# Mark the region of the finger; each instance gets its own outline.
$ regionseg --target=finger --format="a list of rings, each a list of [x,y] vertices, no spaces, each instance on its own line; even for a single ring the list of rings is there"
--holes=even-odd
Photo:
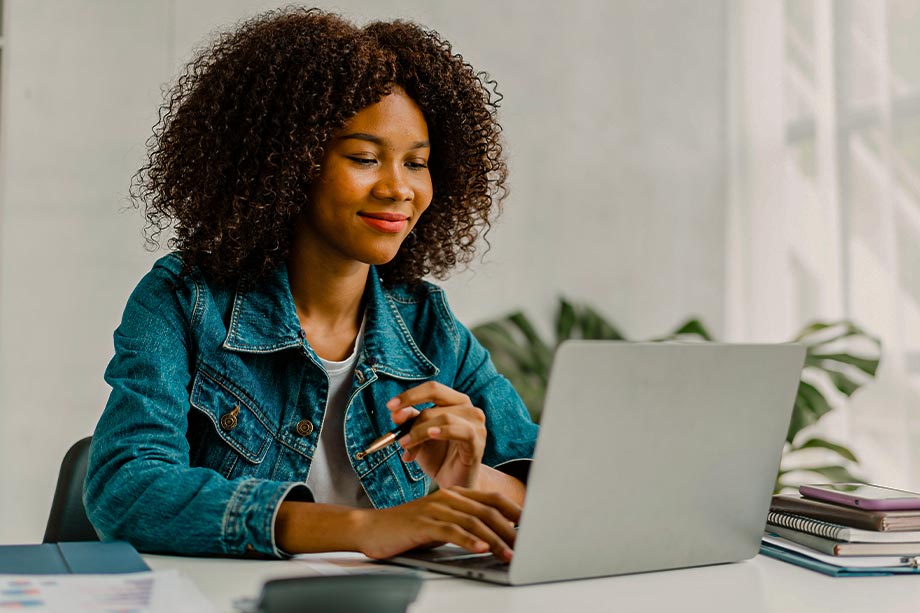
[[[456,488],[450,488],[444,491],[443,499],[453,510],[475,519],[483,524],[488,529],[489,533],[485,533],[473,523],[466,520],[460,525],[490,543],[490,548],[499,556],[506,557],[505,549],[511,550],[516,538],[516,533],[513,523],[500,511],[494,507],[477,501],[458,492]],[[490,532],[500,538],[501,543],[496,543]]]
[[[465,425],[450,425],[437,428],[429,428],[428,433],[430,440],[441,441],[453,441],[458,445],[459,459],[463,465],[472,466],[481,462],[485,447],[485,433],[480,434],[472,427]]]
[[[478,536],[466,530],[458,524],[450,521],[432,518],[429,530],[429,538],[439,541],[454,544],[469,551],[477,553],[484,553],[490,550],[490,544]]]
[[[391,409],[431,402],[437,406],[453,404],[470,404],[469,397],[464,394],[438,382],[430,381],[409,389],[396,396],[386,403],[386,408]]]
[[[482,410],[467,403],[461,403],[459,404],[446,404],[428,408],[421,411],[414,408],[406,407],[392,411],[396,412],[404,410],[410,410],[414,411],[413,415],[419,415],[418,423],[422,423],[422,420],[434,423],[435,420],[443,418],[459,418],[474,423],[480,423],[485,424],[486,421],[485,414]]]
[[[515,525],[520,521],[522,507],[506,496],[497,492],[487,492],[459,486],[448,488],[449,491],[461,494],[463,497],[471,499],[479,503],[493,508],[500,512],[503,517]]]
[[[502,530],[495,530],[482,519],[476,515],[445,506],[436,516],[442,520],[458,526],[466,533],[472,535],[478,540],[487,544],[487,549],[499,558],[510,561],[513,554],[512,545],[515,531],[511,530],[510,539],[507,534],[501,534]]]
[[[400,408],[391,410],[391,419],[395,424],[400,425],[409,420],[419,415],[420,411],[411,406],[407,406]]]
[[[485,433],[479,433],[470,424],[457,424],[438,427],[428,427],[419,435],[408,435],[400,440],[400,445],[414,456],[419,451],[428,443],[437,442],[452,443],[456,445],[461,454],[461,461],[467,465],[471,465],[482,459],[485,446]]]
[[[448,406],[423,410],[409,432],[398,440],[400,444],[405,450],[411,448],[433,439],[438,440],[469,441],[473,444],[480,440],[483,445],[486,434],[485,420],[481,419],[482,411],[473,407],[461,407]],[[444,428],[448,428],[448,437],[443,436]]]
[[[404,450],[402,457],[403,461],[407,463],[414,461],[418,455],[424,448],[420,446],[409,450]]]

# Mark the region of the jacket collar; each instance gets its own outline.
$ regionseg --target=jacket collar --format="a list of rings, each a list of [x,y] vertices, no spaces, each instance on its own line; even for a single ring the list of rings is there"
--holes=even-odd
[[[223,345],[226,349],[248,353],[269,353],[303,345],[313,353],[302,334],[291,291],[286,264],[282,265],[262,282],[245,289],[238,289],[234,298],[229,329]],[[426,379],[435,375],[439,370],[420,349],[392,299],[388,296],[373,265],[369,272],[366,290],[366,314],[365,335],[361,359],[375,370],[397,378],[410,379]]]

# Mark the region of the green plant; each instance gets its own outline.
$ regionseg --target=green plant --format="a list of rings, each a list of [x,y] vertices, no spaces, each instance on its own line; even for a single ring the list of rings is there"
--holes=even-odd
[[[858,481],[848,467],[859,464],[856,456],[846,446],[809,434],[810,428],[831,411],[840,398],[850,396],[876,374],[880,342],[850,322],[843,321],[834,323],[814,323],[803,329],[794,340],[806,345],[807,355],[786,440],[782,467],[777,477],[775,491],[806,479],[810,473],[817,473],[823,479],[833,481]],[[573,338],[615,340],[628,340],[620,331],[593,308],[560,299],[555,325],[555,340],[545,341],[524,313],[520,311],[475,327],[471,331],[490,352],[497,369],[510,380],[519,393],[535,421],[539,421],[554,349],[562,341]],[[655,341],[674,340],[713,341],[713,337],[698,319],[689,319],[669,334],[651,340]],[[864,343],[870,358],[846,352],[849,344]],[[829,459],[827,464],[801,464],[817,451]]]
[[[832,411],[837,401],[850,396],[877,374],[881,342],[851,322],[842,321],[833,323],[817,322],[805,327],[793,340],[803,343],[807,350],[803,376],[798,389],[789,429],[787,434],[782,467],[777,477],[776,492],[799,484],[813,472],[830,482],[862,481],[850,472],[848,464],[857,465],[859,460],[847,447],[810,434],[808,429]],[[837,461],[828,464],[802,463],[801,458],[818,449]],[[846,352],[847,346],[862,343],[869,357]]]

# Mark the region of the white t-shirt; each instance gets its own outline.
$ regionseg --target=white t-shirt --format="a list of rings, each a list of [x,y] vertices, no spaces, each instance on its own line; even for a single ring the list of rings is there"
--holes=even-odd
[[[319,440],[306,481],[314,497],[315,502],[369,508],[373,506],[355,473],[346,450],[344,434],[344,415],[351,394],[355,365],[363,343],[364,327],[363,322],[351,355],[343,361],[328,361],[320,358],[328,376],[329,386],[326,407],[321,427]]]

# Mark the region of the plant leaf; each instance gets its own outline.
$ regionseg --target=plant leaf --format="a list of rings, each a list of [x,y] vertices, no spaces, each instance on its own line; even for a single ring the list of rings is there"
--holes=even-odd
[[[833,353],[829,354],[817,353],[809,353],[805,364],[809,365],[824,368],[822,364],[826,361],[838,362],[851,365],[871,376],[875,377],[880,360],[855,356],[844,353]]]
[[[820,391],[811,384],[805,381],[800,381],[798,389],[790,425],[787,435],[787,441],[791,443],[794,438],[802,429],[815,423],[824,415],[833,409]]]
[[[589,306],[584,306],[582,310],[581,321],[581,326],[583,338],[588,339],[619,340],[624,340],[625,338],[617,328],[610,323],[602,316]]]
[[[569,302],[563,298],[560,298],[559,309],[556,322],[556,345],[572,337],[572,333],[575,327],[576,321],[576,314],[575,307]]]
[[[514,364],[514,369],[529,373],[537,373],[541,367],[531,352],[520,344],[500,322],[491,322],[473,328],[473,333],[480,342],[490,353],[500,372],[511,379],[511,375],[507,366],[503,369],[498,367],[497,361],[509,366],[509,362]]]
[[[812,323],[802,328],[793,340],[795,342],[803,342],[806,344],[815,346],[828,344],[850,336],[859,336],[864,334],[860,329],[851,322],[845,320],[843,321],[834,321],[830,322],[818,321]],[[814,339],[809,342],[809,337],[813,337],[832,328],[836,328],[840,331],[836,334],[822,338]]]
[[[825,368],[824,371],[840,392],[849,397],[862,386],[862,383],[855,381],[837,370]]]
[[[517,343],[513,336],[503,323],[503,320],[496,320],[494,321],[485,323],[471,328],[471,332],[476,336],[479,341],[484,342],[479,338],[481,334],[487,334],[489,342],[497,341],[503,343],[507,342],[516,345]],[[492,337],[500,337],[497,339]]]
[[[803,328],[794,340],[815,347],[823,345],[827,345],[848,337],[861,336],[866,338],[878,346],[880,346],[879,339],[869,334],[858,326],[847,320],[843,320],[838,322],[815,322]],[[831,328],[839,328],[840,332],[834,335],[823,338],[815,339],[809,342],[808,338],[816,335]]]
[[[507,320],[516,326],[521,332],[532,348],[548,349],[546,344],[536,331],[529,319],[523,312],[515,312],[508,316]]]
[[[672,337],[675,337],[683,335],[693,335],[698,336],[707,341],[712,341],[713,337],[699,319],[694,318],[687,321],[679,327],[672,333]]]
[[[804,327],[797,335],[794,340],[797,342],[814,333],[828,328],[831,325],[826,323],[820,322],[812,322]]]
[[[780,493],[783,489],[788,488],[797,489],[796,483],[801,482],[807,482],[807,477],[808,473],[814,473],[820,475],[830,482],[861,482],[862,480],[847,469],[840,466],[820,466],[816,467],[807,467],[784,470],[779,470],[774,486],[774,494]],[[799,477],[791,481],[790,477]]]
[[[841,466],[827,465],[829,466],[816,466],[796,468],[794,471],[790,471],[790,473],[816,473],[826,478],[832,483],[839,482],[862,482],[862,479],[855,476],[846,468]]]
[[[816,411],[805,396],[800,395],[796,397],[795,403],[785,441],[791,444],[799,432],[816,422],[817,418],[815,417]]]
[[[806,399],[810,408],[814,414],[816,420],[820,418],[832,410],[832,408],[827,400],[821,392],[813,385],[805,381],[800,381],[798,389],[798,396]]]
[[[552,351],[539,335],[527,317],[520,311],[509,316],[508,320],[518,328],[528,342],[529,346],[529,350],[536,366],[535,373],[543,379],[547,378],[552,359]]]
[[[858,460],[851,450],[844,446],[816,437],[814,437],[795,447],[787,453],[791,453],[799,450],[813,448],[821,448],[829,450],[852,462],[858,463]]]
[[[796,487],[793,484],[786,482],[785,477],[788,474],[796,472],[792,470],[782,470],[782,469],[778,472],[774,486],[773,494],[779,494],[783,489],[788,488],[792,488]]]

